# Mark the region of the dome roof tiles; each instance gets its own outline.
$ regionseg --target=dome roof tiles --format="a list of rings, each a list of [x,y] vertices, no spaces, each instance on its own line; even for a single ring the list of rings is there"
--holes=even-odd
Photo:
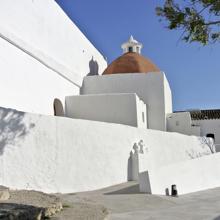
[[[103,75],[113,74],[130,73],[143,73],[156,72],[160,72],[160,69],[148,59],[137,53],[133,52],[129,52],[124,54],[111,63],[105,70],[103,73]]]

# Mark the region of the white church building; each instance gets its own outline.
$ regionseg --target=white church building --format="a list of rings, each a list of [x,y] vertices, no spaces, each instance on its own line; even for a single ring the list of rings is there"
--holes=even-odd
[[[178,112],[173,112],[172,99],[172,92],[165,74],[153,62],[141,55],[143,45],[131,36],[128,41],[122,44],[122,55],[109,65],[104,57],[90,42],[61,9],[54,0],[40,0],[36,1],[28,0],[5,0],[0,3],[0,76],[1,80],[0,93],[0,184],[16,189],[32,189],[47,192],[59,192],[64,193],[93,190],[132,180],[138,181],[141,192],[164,195],[171,186],[176,184],[179,194],[183,194],[220,186],[220,118],[220,110],[194,110]]]
[[[159,70],[152,62],[141,55],[142,44],[139,43],[131,37],[128,42],[124,43],[122,47],[124,51],[123,55],[111,63],[104,71],[102,75],[92,76],[85,77],[82,85],[80,95],[76,96],[71,96],[66,98],[66,117],[78,118],[114,123],[123,124],[141,128],[166,131],[166,116],[168,113],[172,113],[172,99],[169,84],[164,73]]]
[[[65,114],[67,117],[106,122],[129,125],[140,128],[160,130],[162,131],[177,132],[188,135],[205,136],[214,139],[217,151],[220,151],[220,110],[194,110],[173,113],[172,102],[172,93],[164,72],[160,71],[158,67],[149,60],[141,55],[142,44],[137,41],[131,36],[128,42],[122,44],[123,54],[109,65],[104,71],[102,75],[92,76],[88,76],[83,79],[80,95],[66,97],[66,109]]]

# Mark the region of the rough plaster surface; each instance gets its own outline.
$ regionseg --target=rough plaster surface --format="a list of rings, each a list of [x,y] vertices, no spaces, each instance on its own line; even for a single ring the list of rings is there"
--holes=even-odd
[[[60,99],[64,106],[66,96],[79,94],[79,90],[84,76],[102,73],[107,65],[106,61],[103,57],[76,26],[67,16],[57,4],[54,0],[39,0],[35,1],[31,0],[14,0],[5,0],[0,2],[0,64],[1,70],[0,74],[1,80],[0,94],[1,106],[27,112],[53,115],[53,102],[55,98]]]
[[[193,150],[201,153],[207,152],[207,147],[201,146],[200,140],[196,137],[192,137],[174,133],[168,133],[159,131],[142,129],[121,125],[90,121],[65,118],[59,117],[38,115],[19,112],[13,110],[0,108],[0,127],[1,131],[0,136],[0,185],[4,185],[18,189],[32,189],[47,192],[59,192],[66,193],[71,192],[92,190],[124,182],[128,180],[128,175],[131,171],[130,157],[130,153],[134,145],[142,139],[144,144],[144,149],[148,149],[148,157],[152,167],[159,167],[177,162],[190,160],[191,158],[187,151]]]

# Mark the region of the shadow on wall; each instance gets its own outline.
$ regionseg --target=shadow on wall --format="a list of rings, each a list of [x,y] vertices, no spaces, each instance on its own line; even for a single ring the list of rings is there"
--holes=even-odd
[[[220,216],[217,217],[212,220],[220,220]]]
[[[2,108],[0,108],[0,155],[4,154],[4,150],[7,145],[15,145],[16,141],[19,139],[23,138],[28,134],[30,129],[36,126],[32,123],[28,125],[25,124],[23,118],[24,120],[25,113],[10,109]]]
[[[127,179],[128,181],[137,180],[138,178],[139,173],[138,156],[140,154],[148,153],[148,149],[145,145],[143,141],[143,140],[138,141],[140,142],[135,142],[133,146],[133,148],[130,152],[129,159],[128,157],[127,170]]]
[[[127,170],[127,179],[128,181],[132,181],[133,179],[133,172],[132,163],[133,155],[134,155],[132,151],[131,150],[130,155],[128,159]]]
[[[94,60],[93,56],[92,58],[89,62],[89,66],[90,72],[86,75],[89,76],[99,75],[99,66],[97,61],[94,61]]]
[[[198,158],[203,156],[212,154],[216,153],[215,145],[212,138],[202,137],[198,137],[198,139],[200,143],[200,145],[203,150],[202,152],[198,152],[198,151],[192,148],[193,149],[187,150],[185,152],[190,159],[193,159]]]
[[[63,117],[64,115],[64,110],[63,105],[61,101],[59,99],[55,98],[54,101],[53,105],[54,109],[54,116],[59,116]]]

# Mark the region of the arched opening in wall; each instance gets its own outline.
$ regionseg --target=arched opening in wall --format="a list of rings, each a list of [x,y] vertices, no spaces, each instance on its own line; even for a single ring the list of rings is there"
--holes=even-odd
[[[62,103],[59,99],[55,98],[57,99],[54,99],[53,108],[54,106],[54,115],[57,116],[64,116],[64,109]]]
[[[206,137],[210,138],[214,138],[212,139],[215,140],[215,135],[211,133],[210,133],[206,135]]]
[[[133,52],[133,47],[128,47],[128,52]]]

